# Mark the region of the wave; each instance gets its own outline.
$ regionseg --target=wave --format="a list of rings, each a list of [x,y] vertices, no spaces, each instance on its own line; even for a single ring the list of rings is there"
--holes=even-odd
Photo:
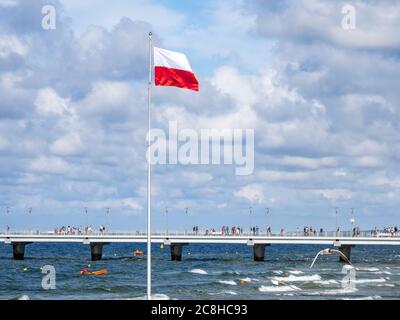
[[[380,296],[366,296],[368,297],[352,298],[343,298],[343,300],[378,300],[383,298]]]
[[[17,298],[19,299],[16,300],[30,300],[30,297],[27,295],[23,295]]]
[[[208,272],[202,269],[193,269],[189,271],[191,273],[203,275],[207,275],[208,273]]]
[[[375,272],[380,271],[380,269],[375,267],[368,267],[362,268],[364,267],[359,267],[355,269],[358,271],[364,271]]]
[[[214,293],[209,293],[209,295],[235,295],[239,294],[234,291],[229,290],[225,290],[223,291],[222,291]]]
[[[218,280],[217,282],[221,284],[230,285],[236,286],[237,284],[235,281],[231,280]]]
[[[314,283],[323,285],[338,284],[338,281],[334,280],[316,280],[318,281],[314,281]]]
[[[359,279],[351,280],[351,282],[353,282],[357,284],[372,283],[381,283],[386,282],[386,279],[382,278],[377,278],[379,279]]]
[[[384,283],[386,284],[378,284],[377,287],[391,287],[391,288],[395,287],[395,284],[390,284]]]
[[[391,275],[393,274],[389,271],[376,271],[378,272],[373,272],[373,274],[382,274]]]
[[[344,295],[354,293],[358,291],[358,289],[354,288],[349,288],[343,289],[344,288],[340,289],[328,290],[323,291],[309,292],[304,292],[304,295],[313,296],[322,296],[340,295]]]
[[[261,292],[285,292],[296,291],[300,291],[301,289],[293,285],[289,285],[291,286],[262,286],[257,289]]]
[[[306,276],[297,276],[291,275],[287,277],[277,277],[273,279],[276,281],[285,283],[286,282],[306,282],[319,281],[321,280],[321,276],[317,274],[316,275]]]
[[[303,272],[298,270],[292,270],[294,271],[289,271],[290,274],[297,275],[303,274]]]
[[[169,296],[164,294],[155,294],[151,296],[152,298],[152,300],[160,301],[163,300],[171,300]],[[147,300],[147,296],[142,296],[141,297],[137,297],[127,300]]]

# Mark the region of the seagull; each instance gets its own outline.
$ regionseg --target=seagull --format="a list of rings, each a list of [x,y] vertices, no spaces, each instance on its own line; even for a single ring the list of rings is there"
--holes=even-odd
[[[314,259],[310,267],[310,269],[312,268],[316,261],[320,254],[321,255],[331,255],[335,254],[338,255],[343,258],[346,262],[352,266],[353,266],[349,260],[341,251],[333,249],[324,249],[319,252]]]

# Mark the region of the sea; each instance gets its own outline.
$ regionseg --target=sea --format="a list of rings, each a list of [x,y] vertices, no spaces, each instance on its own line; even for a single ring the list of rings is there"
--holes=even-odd
[[[153,298],[159,300],[249,300],[303,300],[326,299],[355,300],[400,299],[400,246],[357,246],[352,249],[351,258],[354,270],[349,281],[348,267],[339,261],[338,256],[320,256],[311,270],[310,266],[316,254],[327,246],[301,245],[273,245],[266,248],[265,262],[254,262],[252,248],[245,245],[197,245],[184,246],[182,262],[171,261],[169,246],[153,245],[152,254],[152,282]],[[96,300],[100,299],[115,300],[128,300],[145,299],[146,291],[146,244],[110,244],[103,248],[103,260],[94,262],[90,260],[90,247],[82,244],[35,244],[26,246],[25,261],[13,261],[12,256],[12,246],[0,244],[0,300]],[[42,273],[44,266],[54,266],[55,273],[53,289],[44,289],[42,285],[43,279],[46,275]],[[93,271],[106,269],[109,273],[100,276],[79,274],[83,268]],[[132,253],[138,249],[144,252],[143,256],[135,257]]]

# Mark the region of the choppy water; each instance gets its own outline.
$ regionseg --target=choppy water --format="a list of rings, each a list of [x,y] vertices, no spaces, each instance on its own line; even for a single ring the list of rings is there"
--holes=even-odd
[[[154,244],[153,259],[153,288],[156,298],[163,299],[348,299],[400,299],[400,247],[373,247],[359,246],[352,249],[352,261],[356,268],[355,289],[342,288],[342,280],[345,275],[341,273],[343,266],[336,256],[325,256],[319,259],[313,269],[309,268],[314,256],[325,246],[305,246],[277,245],[266,248],[266,262],[253,262],[251,248],[244,245],[192,245],[185,247],[182,262],[171,262],[169,246],[162,249]],[[131,253],[137,249],[145,251],[145,245],[114,244],[104,247],[104,260],[97,262],[90,262],[90,247],[79,244],[33,244],[26,247],[26,261],[13,261],[11,246],[0,245],[0,299],[139,299],[144,297],[146,292],[146,264],[145,257],[133,257]],[[44,291],[41,286],[43,275],[39,269],[45,265],[53,265],[56,269],[57,290]],[[89,264],[93,264],[93,269],[108,269],[110,274],[103,276],[82,276],[77,273]]]

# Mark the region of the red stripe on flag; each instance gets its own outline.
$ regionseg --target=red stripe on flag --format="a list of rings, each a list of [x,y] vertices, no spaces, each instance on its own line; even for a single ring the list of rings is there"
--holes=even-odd
[[[155,69],[155,86],[173,86],[181,88],[185,88],[190,90],[199,91],[199,85],[198,81],[195,76],[193,72],[178,69],[156,66]]]

